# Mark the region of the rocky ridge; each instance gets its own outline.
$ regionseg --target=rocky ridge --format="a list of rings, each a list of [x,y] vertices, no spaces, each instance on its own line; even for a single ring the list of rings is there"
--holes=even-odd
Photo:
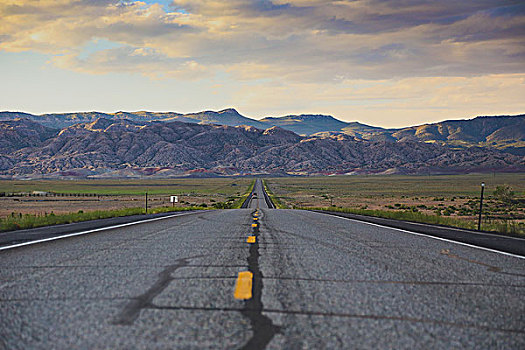
[[[461,173],[477,171],[525,171],[524,157],[485,148],[473,147],[456,149],[436,143],[427,143],[408,138],[397,142],[368,140],[342,133],[313,136],[301,136],[291,131],[275,126],[263,130],[250,126],[231,126],[173,122],[117,120],[99,118],[88,123],[79,123],[60,130],[46,127],[27,119],[19,119],[0,123],[0,175],[5,178],[30,177],[108,177],[245,175],[261,173],[277,175],[302,174],[416,174]]]
[[[207,111],[185,114],[170,112],[150,112],[146,111],[106,113],[94,112],[52,114],[36,115],[19,112],[0,112],[0,120],[29,119],[49,128],[60,129],[80,123],[91,123],[100,118],[114,121],[125,120],[141,123],[162,122],[166,123],[177,121],[189,123],[234,126],[248,125],[261,129],[265,129],[276,126],[292,131],[300,135],[309,136],[315,135],[322,136],[344,134],[364,140],[392,142],[405,141],[417,141],[430,142],[457,147],[467,147],[478,146],[498,149],[518,155],[525,155],[525,115],[507,116],[487,116],[464,120],[452,120],[429,124],[396,129],[386,129],[355,122],[344,122],[329,115],[313,114],[289,115],[281,117],[269,117],[259,120],[255,120],[244,116],[234,109],[230,108],[219,111]]]

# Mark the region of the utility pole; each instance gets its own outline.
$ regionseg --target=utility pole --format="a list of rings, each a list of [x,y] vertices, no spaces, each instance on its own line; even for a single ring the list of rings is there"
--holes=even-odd
[[[480,205],[479,212],[478,227],[478,231],[482,230],[481,229],[482,212],[483,200],[484,190],[485,184],[483,181],[481,184],[481,188]]]
[[[145,196],[145,212],[147,215],[148,209],[148,194],[146,191]]]

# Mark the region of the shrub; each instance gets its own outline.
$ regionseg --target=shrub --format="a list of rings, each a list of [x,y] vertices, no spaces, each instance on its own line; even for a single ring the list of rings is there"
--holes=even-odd
[[[503,202],[508,204],[512,203],[512,202],[514,198],[514,192],[510,187],[506,185],[501,185],[503,186],[497,186],[493,193],[494,197]]]
[[[144,212],[144,208],[124,208],[126,209],[121,209],[102,211],[83,212],[82,210],[76,213],[72,213],[56,215],[52,212],[44,216],[28,214],[22,215],[22,213],[17,214],[13,212],[11,215],[4,218],[0,218],[0,231],[6,231],[53,225],[100,219],[107,218],[143,214]],[[174,207],[161,207],[148,210],[149,213],[158,213],[202,209],[202,207]]]

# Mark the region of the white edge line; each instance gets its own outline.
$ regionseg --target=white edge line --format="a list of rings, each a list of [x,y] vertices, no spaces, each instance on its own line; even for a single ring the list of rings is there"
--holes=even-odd
[[[468,230],[457,227],[452,227],[454,230],[472,234],[473,233],[477,235],[481,235],[498,238],[502,236],[495,233],[485,232],[473,232],[472,230]],[[435,228],[437,227],[440,228],[440,226],[418,222],[403,221],[416,226],[419,226]],[[369,217],[386,220],[394,220],[396,219],[391,219],[380,217],[375,217],[358,214],[353,214],[355,215],[365,217]],[[524,238],[520,238],[511,236],[505,236],[506,239],[511,239],[520,241],[524,241]],[[321,211],[320,211],[313,211],[316,212],[325,214]],[[358,219],[357,219],[353,219],[351,220],[362,221]],[[339,215],[333,214],[328,214],[331,215],[337,216]],[[363,221],[367,222],[363,218],[362,222]],[[447,228],[442,226],[441,226],[441,228]],[[334,213],[333,211],[328,213]],[[384,225],[388,228],[389,226]],[[346,218],[349,219],[351,218]]]
[[[0,251],[17,248],[19,247],[41,243],[71,237],[89,234],[90,233],[96,232],[129,226],[144,223],[149,222],[181,216],[193,214],[197,212],[193,212],[189,213],[182,213],[165,216],[133,222],[122,224],[104,227],[74,233],[47,238],[6,246],[0,247]]]
[[[402,229],[377,224],[359,220],[344,217],[336,215],[331,215],[338,218],[351,221],[362,223],[370,225],[389,229],[411,234],[414,235],[421,236],[438,240],[442,241],[456,244],[479,249],[495,253],[497,253],[521,259],[525,259],[525,257],[518,255],[497,250],[483,247],[461,242],[439,237],[434,236],[426,234],[414,232]]]
[[[496,233],[484,232],[474,232],[471,230],[467,230],[460,228],[456,227],[452,227],[454,230],[467,233],[486,236],[497,238],[501,237],[501,235],[496,234]],[[422,223],[418,222],[408,222],[411,224],[418,226],[429,227],[433,228],[440,227],[430,224]],[[520,238],[511,236],[505,236],[505,239],[511,239],[520,241],[524,241],[524,238]],[[384,219],[386,218],[376,217],[380,219]],[[447,227],[443,227],[441,228],[445,228]]]

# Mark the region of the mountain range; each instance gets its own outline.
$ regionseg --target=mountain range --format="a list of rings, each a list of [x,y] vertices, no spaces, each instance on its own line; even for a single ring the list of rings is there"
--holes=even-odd
[[[0,120],[6,121],[22,118],[29,119],[49,128],[60,129],[80,123],[91,123],[100,118],[116,121],[127,120],[140,123],[157,121],[167,123],[175,121],[190,123],[235,126],[251,126],[261,129],[266,129],[277,126],[301,135],[308,136],[316,135],[321,136],[340,134],[344,134],[365,140],[393,142],[402,141],[416,141],[431,142],[458,147],[464,147],[477,146],[495,148],[519,155],[525,155],[525,115],[505,116],[482,116],[467,120],[450,120],[437,123],[393,129],[387,129],[368,125],[357,122],[345,122],[328,115],[317,115],[313,114],[291,115],[280,117],[268,117],[258,120],[243,116],[234,109],[230,108],[219,111],[206,111],[195,113],[184,114],[172,112],[149,112],[145,111],[108,113],[94,112],[51,114],[36,115],[20,112],[0,112]]]
[[[217,112],[209,111],[191,114],[145,112],[104,114],[95,112],[80,113],[36,115],[8,112],[0,112],[0,159],[0,176],[4,178],[67,177],[123,177],[220,176],[266,174],[278,175],[347,174],[432,174],[501,171],[525,171],[525,158],[522,153],[525,142],[525,115],[474,118],[470,120],[452,121],[398,129],[384,129],[354,122],[350,124],[325,115],[303,115],[255,120],[242,116],[232,108]]]

